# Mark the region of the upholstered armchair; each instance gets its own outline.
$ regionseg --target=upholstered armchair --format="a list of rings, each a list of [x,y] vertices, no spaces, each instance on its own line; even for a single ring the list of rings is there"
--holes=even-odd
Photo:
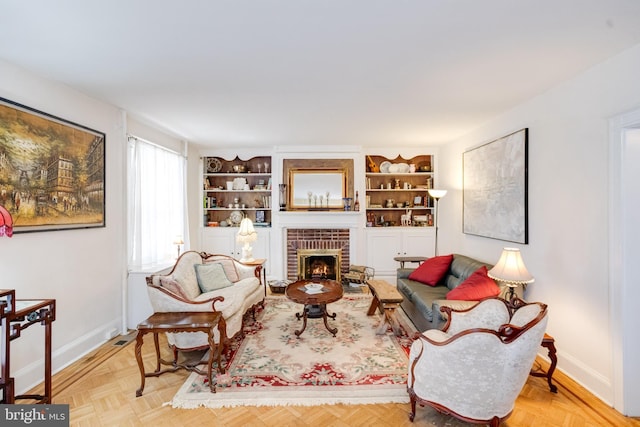
[[[417,335],[410,352],[408,379],[408,391],[411,402],[410,421],[415,418],[416,404],[433,406],[438,411],[468,422],[497,426],[512,413],[515,401],[526,381],[545,332],[547,321],[547,305],[540,303],[527,303],[517,298],[509,302],[497,297],[483,300],[473,307],[465,310],[455,310],[449,307],[441,308],[448,313],[448,320],[442,330],[433,329]]]
[[[181,312],[220,311],[226,324],[226,337],[230,338],[242,331],[244,314],[265,300],[265,284],[260,281],[260,269],[255,265],[246,265],[231,257],[224,255],[214,255],[192,251],[187,251],[180,256],[172,270],[167,275],[154,275],[147,277],[147,290],[154,312]],[[209,347],[207,335],[201,332],[192,333],[166,333],[169,344],[174,350],[195,350]],[[219,332],[214,330],[214,340],[219,341]]]

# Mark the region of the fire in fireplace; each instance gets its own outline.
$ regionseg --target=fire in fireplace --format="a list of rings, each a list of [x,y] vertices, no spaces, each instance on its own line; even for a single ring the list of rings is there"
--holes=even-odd
[[[297,249],[298,267],[298,278],[301,280],[328,279],[340,281],[341,249]]]

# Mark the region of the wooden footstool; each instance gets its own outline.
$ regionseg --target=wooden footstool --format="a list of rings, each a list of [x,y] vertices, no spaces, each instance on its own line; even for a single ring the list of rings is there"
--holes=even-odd
[[[366,281],[373,295],[373,300],[366,315],[370,316],[373,315],[377,308],[384,315],[384,319],[376,331],[376,334],[385,334],[387,329],[387,325],[390,325],[397,336],[401,335],[401,329],[395,317],[395,310],[404,299],[394,286],[383,280],[370,279]]]

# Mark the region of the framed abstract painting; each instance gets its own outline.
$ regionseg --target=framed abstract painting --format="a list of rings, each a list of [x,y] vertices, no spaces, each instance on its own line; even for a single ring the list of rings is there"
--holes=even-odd
[[[496,140],[467,151],[463,153],[463,233],[524,244],[528,244],[528,127]]]

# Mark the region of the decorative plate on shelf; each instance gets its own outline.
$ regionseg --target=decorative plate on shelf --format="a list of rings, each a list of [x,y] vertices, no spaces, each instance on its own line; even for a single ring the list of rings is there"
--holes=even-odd
[[[389,168],[391,165],[392,164],[388,161],[385,161],[380,164],[380,172],[383,173],[390,173]]]
[[[397,166],[397,172],[400,173],[409,173],[410,171],[410,166],[406,163],[399,163],[395,166]]]
[[[208,158],[207,161],[207,169],[208,173],[215,173],[219,172],[222,168],[222,164],[220,160],[217,158]]]
[[[244,217],[243,213],[241,211],[235,210],[236,211],[232,211],[230,215],[230,221],[235,225],[240,224],[240,223]]]

